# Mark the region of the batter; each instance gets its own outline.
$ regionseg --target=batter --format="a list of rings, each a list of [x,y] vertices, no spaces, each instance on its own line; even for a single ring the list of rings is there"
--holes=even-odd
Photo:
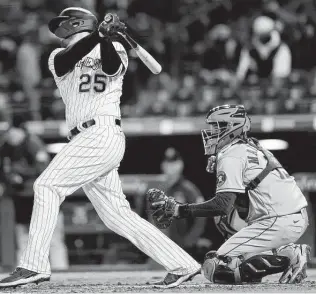
[[[57,220],[60,205],[66,197],[82,187],[104,224],[112,230],[131,241],[138,248],[166,268],[168,273],[165,279],[156,285],[162,287],[174,287],[200,273],[200,265],[184,251],[151,224],[132,211],[123,193],[118,173],[118,169],[125,150],[125,138],[121,128],[120,100],[123,80],[128,64],[128,57],[122,44],[112,39],[116,29],[124,29],[124,24],[119,21],[117,15],[107,14],[98,28],[96,17],[88,10],[72,7],[64,10],[48,24],[50,29],[56,36],[61,38],[66,48],[60,48],[53,51],[49,58],[48,64],[66,107],[66,119],[70,134],[70,141],[54,158],[47,168],[34,183],[34,204],[27,247],[16,270],[9,277],[0,281],[0,287],[8,287],[49,280],[51,273],[48,255],[53,233]]]
[[[286,171],[271,153],[261,147],[256,139],[247,137],[247,133],[250,129],[250,120],[243,106],[225,105],[210,110],[206,119],[209,128],[202,131],[205,153],[210,157],[207,170],[216,172],[217,178],[216,196],[210,200],[197,204],[180,204],[157,189],[149,190],[148,195],[152,207],[156,207],[155,215],[158,223],[163,222],[168,225],[171,219],[167,217],[172,213],[172,218],[230,216],[234,208],[248,225],[241,224],[239,231],[235,233],[216,251],[212,251],[207,254],[203,266],[204,276],[213,283],[226,283],[230,284],[248,282],[260,282],[263,277],[267,275],[282,272],[279,283],[298,283],[306,279],[306,269],[311,247],[304,245],[298,245],[294,244],[304,233],[308,225],[308,219],[306,210],[307,201],[293,178]]]

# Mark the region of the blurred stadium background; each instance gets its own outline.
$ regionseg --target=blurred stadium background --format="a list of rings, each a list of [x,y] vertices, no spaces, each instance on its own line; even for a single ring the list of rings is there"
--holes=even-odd
[[[27,121],[27,130],[43,138],[51,158],[66,141],[67,131],[64,119],[64,106],[47,66],[49,53],[60,44],[48,31],[47,22],[67,6],[80,6],[91,10],[101,19],[105,12],[115,11],[137,36],[138,41],[163,65],[163,72],[156,77],[129,51],[130,63],[125,79],[122,100],[123,129],[127,136],[127,150],[120,169],[124,189],[133,208],[147,218],[144,195],[149,187],[163,186],[165,178],[161,173],[161,163],[167,148],[172,147],[180,153],[184,163],[184,176],[198,187],[205,199],[212,197],[214,192],[214,177],[205,171],[206,160],[204,156],[200,130],[204,125],[204,114],[212,107],[222,104],[243,103],[251,115],[253,125],[252,134],[260,139],[267,148],[273,151],[288,171],[295,175],[310,204],[310,227],[303,238],[311,245],[315,257],[316,167],[316,57],[316,3],[312,0],[148,0],[0,0],[0,130],[5,133],[13,116],[21,113]],[[150,265],[149,261],[127,241],[112,233],[103,225],[82,192],[78,192],[63,203],[65,239],[70,267],[118,265]],[[0,212],[0,258],[3,269],[14,268],[16,241],[13,197],[17,194],[21,197],[30,197],[33,179],[24,182],[23,189],[10,190],[3,184],[1,189]],[[281,37],[263,61],[258,59],[255,66],[243,74],[242,58],[255,47],[256,34],[265,37],[273,31]],[[200,259],[207,250],[216,249],[224,239],[216,229],[212,219],[208,219],[194,252]],[[282,45],[290,51],[283,56],[277,52]],[[261,17],[261,22],[254,27],[255,20]]]

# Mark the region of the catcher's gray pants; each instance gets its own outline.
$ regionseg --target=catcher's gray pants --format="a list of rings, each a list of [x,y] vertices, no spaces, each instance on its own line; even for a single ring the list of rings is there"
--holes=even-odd
[[[216,254],[224,256],[237,257],[241,255],[246,259],[252,256],[263,253],[267,255],[267,252],[281,247],[290,243],[295,243],[304,233],[308,225],[308,217],[306,207],[299,212],[300,213],[266,219],[253,223],[243,228],[226,241],[218,250]]]

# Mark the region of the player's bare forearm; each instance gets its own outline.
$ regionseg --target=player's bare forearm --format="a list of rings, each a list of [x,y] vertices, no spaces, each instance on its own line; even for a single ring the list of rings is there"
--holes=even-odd
[[[222,193],[217,193],[215,197],[207,201],[201,203],[193,204],[181,204],[177,207],[176,211],[176,215],[178,218],[197,217],[212,217],[222,215],[227,215],[231,210],[237,197],[237,193],[231,192],[220,192]]]
[[[81,60],[85,56],[100,42],[100,38],[97,30],[84,37],[72,45],[59,52],[55,57],[54,62],[55,69],[57,76],[62,76],[74,69],[75,64]]]

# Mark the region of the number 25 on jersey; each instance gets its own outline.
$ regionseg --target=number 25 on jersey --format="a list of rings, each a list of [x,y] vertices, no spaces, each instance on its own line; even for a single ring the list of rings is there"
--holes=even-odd
[[[106,88],[107,82],[107,78],[105,75],[99,74],[89,75],[91,74],[82,74],[80,77],[79,92],[82,93],[86,92],[86,93],[91,91],[91,89],[95,92],[100,93],[104,92]]]

